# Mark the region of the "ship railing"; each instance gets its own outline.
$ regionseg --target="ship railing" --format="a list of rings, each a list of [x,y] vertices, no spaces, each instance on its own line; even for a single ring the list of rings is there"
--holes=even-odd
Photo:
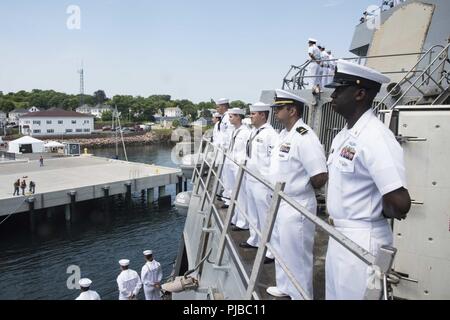
[[[309,83],[307,80],[312,79],[320,78],[320,79],[332,76],[332,74],[318,75],[308,75],[308,66],[314,61],[309,60],[298,66],[292,65],[283,79],[282,89],[289,90],[304,90]],[[356,63],[361,64],[368,59],[387,59],[392,58],[412,56],[416,55],[422,57],[418,60],[421,62],[428,58],[430,62],[434,59],[432,55],[437,51],[434,50],[445,47],[437,45],[424,52],[417,52],[403,53],[380,55],[353,57],[349,57],[330,59],[326,59],[320,60],[320,63],[332,68],[338,60],[344,60]],[[418,62],[410,71],[400,70],[382,71],[380,72],[387,75],[392,74],[406,74],[405,77],[411,77],[416,74],[424,72],[426,70],[418,70],[416,69],[419,64]]]
[[[423,85],[428,85],[431,81],[439,90],[436,95],[437,97],[432,103],[432,105],[439,101],[440,96],[448,90],[448,86],[449,76],[445,69],[445,64],[449,63],[448,54],[450,43],[445,46],[439,45],[435,45],[429,49],[405,75],[399,82],[392,86],[386,96],[380,100],[378,105],[374,108],[375,112],[378,112],[383,104],[388,98],[397,96],[401,93],[397,100],[390,106],[390,109],[394,109],[413,88],[414,88],[424,96],[427,94],[422,89]],[[420,64],[424,63],[428,58],[428,64],[424,70],[416,70]],[[406,90],[401,91],[403,84],[409,84]],[[436,79],[432,76],[440,71],[441,75]],[[433,55],[439,48],[440,50],[435,57]],[[444,87],[444,80],[447,80],[447,87]],[[419,72],[418,76],[415,75]],[[414,81],[411,80],[415,77]]]
[[[327,222],[323,220],[302,206],[284,191],[285,183],[278,182],[274,185],[259,174],[252,171],[246,166],[246,162],[238,163],[225,151],[214,145],[208,139],[203,139],[200,148],[200,152],[204,151],[204,155],[213,152],[213,157],[203,157],[200,169],[195,168],[193,173],[194,193],[201,197],[200,213],[205,215],[201,240],[196,262],[203,260],[202,254],[207,244],[206,234],[211,231],[211,219],[213,215],[221,226],[219,245],[213,267],[217,269],[223,268],[222,263],[226,245],[233,249],[230,227],[232,218],[237,208],[260,237],[261,241],[254,261],[250,275],[247,274],[236,250],[231,250],[244,281],[247,285],[244,299],[261,299],[256,288],[264,262],[266,251],[270,250],[275,258],[303,299],[308,300],[312,299],[287,266],[282,254],[270,242],[271,236],[277,216],[281,201],[285,202],[348,250],[367,265],[377,276],[373,278],[366,290],[364,298],[372,300],[388,299],[388,279],[396,252],[395,248],[388,246],[382,246],[376,256],[360,246],[344,235]],[[245,175],[250,176],[269,189],[272,194],[272,199],[264,228],[260,229],[251,222],[245,209],[240,205],[238,200],[242,187],[242,183]],[[239,167],[230,201],[230,205],[223,222],[214,204],[215,196],[219,190],[219,185],[223,185],[221,177],[225,160]]]

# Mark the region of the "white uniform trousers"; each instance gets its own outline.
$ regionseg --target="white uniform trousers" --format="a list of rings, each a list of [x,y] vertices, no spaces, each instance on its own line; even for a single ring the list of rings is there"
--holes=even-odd
[[[222,194],[225,199],[224,198],[224,203],[228,205],[230,204],[230,200],[227,200],[231,198],[232,191],[234,187],[235,177],[234,178],[232,169],[233,163],[227,159],[225,159],[225,160],[222,172],[222,178],[223,186],[224,190]]]
[[[143,285],[145,297],[146,300],[161,300],[160,291],[160,289],[155,287],[151,285]]]
[[[275,251],[279,254],[297,281],[310,297],[313,298],[313,253],[315,229],[315,225],[307,219],[287,203],[282,200],[278,213],[277,220],[275,225],[277,237],[272,238]],[[285,272],[277,261],[275,261],[276,273],[276,286],[282,292],[289,295],[294,300],[298,300],[303,299],[301,295],[290,280]],[[312,213],[316,214],[317,206],[317,202],[314,195],[306,199],[293,197],[295,200]]]
[[[308,66],[309,73],[308,71],[307,76],[311,76],[311,78],[306,78],[305,81],[306,82],[310,85],[307,86],[307,88],[311,88],[317,85],[320,85],[321,83],[320,77],[316,77],[320,75],[321,69],[320,65],[314,61],[312,61]]]
[[[368,274],[368,266],[349,251],[330,237],[327,251],[326,260],[326,300],[362,300],[367,286]],[[387,220],[385,219],[375,222],[369,222],[350,220],[334,220],[336,229],[375,256],[382,245],[392,245],[393,239],[392,232]]]
[[[268,200],[270,194],[273,192],[261,183],[251,177],[246,176],[246,183],[247,211],[250,222],[257,227],[261,234],[264,232],[266,226],[266,222],[270,204]],[[250,245],[257,247],[260,245],[260,238],[256,232],[249,223],[249,228],[250,236],[247,242]],[[266,252],[266,257],[273,259],[273,255],[268,249]],[[275,226],[273,230],[275,232]]]
[[[241,210],[247,210],[246,189],[246,178],[244,174],[240,188],[237,200],[238,205],[235,208],[233,216],[231,222],[239,228],[244,229],[248,229],[249,225],[242,213]],[[232,163],[230,167],[231,168],[232,190],[233,192],[236,185],[236,180],[239,168],[236,164]],[[231,198],[231,193],[230,196]]]

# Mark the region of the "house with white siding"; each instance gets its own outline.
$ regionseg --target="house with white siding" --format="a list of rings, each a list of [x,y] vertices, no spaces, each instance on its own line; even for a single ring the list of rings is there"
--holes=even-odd
[[[94,129],[94,116],[89,114],[84,114],[72,111],[68,111],[61,109],[54,108],[48,110],[30,113],[28,113],[20,117],[19,122],[19,127],[20,133],[24,135],[35,136],[68,135],[88,135],[92,133]]]

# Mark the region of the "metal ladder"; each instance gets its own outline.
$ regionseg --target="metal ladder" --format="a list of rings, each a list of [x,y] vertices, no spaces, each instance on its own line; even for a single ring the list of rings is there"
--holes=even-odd
[[[377,114],[385,101],[390,97],[401,91],[403,85],[410,84],[407,88],[395,102],[390,106],[390,110],[396,107],[410,91],[414,88],[423,96],[415,102],[415,106],[421,103],[425,97],[430,96],[435,97],[431,104],[432,105],[436,105],[445,102],[450,95],[450,91],[449,87],[450,81],[450,74],[446,71],[445,66],[446,63],[450,63],[448,56],[448,52],[450,45],[450,43],[445,46],[440,45],[436,45],[430,48],[406,74],[395,86],[393,86],[386,96],[380,100],[374,110]],[[436,86],[439,91],[432,95],[428,94],[422,89],[431,82]],[[416,70],[420,64],[425,62],[429,58],[429,63],[425,69],[421,71]],[[436,48],[441,48],[438,54],[433,58]],[[438,75],[437,80],[433,77],[436,73]],[[416,76],[417,72],[420,75]]]

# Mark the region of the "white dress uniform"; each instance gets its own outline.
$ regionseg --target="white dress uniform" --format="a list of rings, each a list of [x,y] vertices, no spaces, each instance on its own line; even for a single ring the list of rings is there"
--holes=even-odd
[[[229,149],[232,136],[234,130],[234,126],[230,123],[228,111],[223,114],[223,116],[219,126],[220,132],[219,145],[225,152]],[[224,188],[223,196],[227,198],[231,197],[233,187],[233,180],[231,168],[231,165],[229,161],[225,160],[222,172],[222,177]],[[229,205],[230,201],[225,198],[225,204]]]
[[[117,278],[117,282],[119,290],[119,300],[129,300],[129,298],[133,293],[137,297],[138,294],[142,286],[142,283],[137,272],[131,269],[127,269],[122,271]]]
[[[278,140],[278,134],[269,123],[266,123],[259,128],[253,128],[248,141],[247,152],[247,168],[268,180],[270,178],[271,166],[271,157],[272,151]],[[247,212],[250,220],[258,229],[262,233],[265,227],[265,224],[270,205],[268,200],[271,190],[252,177],[248,175],[246,176],[247,198]],[[250,236],[246,243],[256,247],[260,245],[260,238],[250,224]],[[273,259],[272,253],[268,250],[266,256]],[[270,111],[270,106],[268,106]]]
[[[220,132],[219,130],[220,122],[218,122],[214,125],[213,129],[212,142],[214,146],[219,146],[220,144]]]
[[[321,71],[321,87],[324,88],[329,82],[328,83],[329,77],[328,79],[329,73],[329,69],[330,65],[328,61],[324,61],[330,59],[329,56],[326,51],[321,51],[321,60],[326,62],[322,62]]]
[[[374,114],[372,110],[368,110],[351,129],[344,128],[333,141],[328,162],[330,175],[328,189],[327,207],[337,229],[356,243],[375,255],[382,245],[392,245],[392,231],[387,219],[382,216],[382,196],[393,191],[406,186],[402,149],[391,131],[383,125]],[[326,262],[326,299],[362,299],[366,288],[367,277],[367,265],[348,251],[334,240],[330,238],[328,248]]]
[[[328,160],[329,176],[327,204],[328,211],[337,230],[368,251],[375,256],[382,245],[392,245],[392,231],[387,219],[382,214],[382,196],[402,187],[406,188],[404,161],[402,149],[391,131],[374,115],[373,111],[370,109],[362,115],[351,129],[345,127],[333,140]],[[330,237],[326,260],[326,299],[362,299],[366,289],[369,271],[367,265]],[[357,78],[357,83],[369,80],[380,84],[389,82],[389,78],[369,68],[352,63],[339,60],[337,64],[337,72],[333,83],[329,87],[339,86],[340,81],[348,79],[348,74]],[[341,73],[346,76],[339,79]]]
[[[81,294],[74,300],[101,300],[100,296],[99,295],[96,291],[91,290],[87,290],[89,291],[81,292]]]
[[[242,124],[240,127],[234,130],[232,137],[229,153],[232,159],[238,163],[244,163],[246,156],[246,152],[247,142],[249,138],[251,132],[247,126]],[[248,229],[248,222],[241,213],[241,208],[245,211],[247,207],[247,203],[245,194],[246,188],[246,178],[245,174],[242,180],[241,187],[237,200],[239,208],[237,206],[236,208],[231,222],[239,228],[244,229]],[[230,179],[231,184],[233,189],[235,187],[237,174],[238,174],[239,167],[233,162],[229,161],[229,167],[231,172]]]
[[[314,189],[310,182],[310,178],[319,174],[327,172],[324,150],[318,138],[311,128],[304,123],[300,118],[290,131],[284,130],[280,133],[279,139],[272,155],[272,166],[274,171],[273,182],[286,182],[285,193],[291,197],[312,213],[316,214],[317,204]],[[282,200],[279,210],[275,226],[277,237],[274,248],[286,263],[288,268],[309,296],[313,297],[313,252],[315,225],[288,204]],[[291,282],[276,260],[276,285],[279,291],[289,295],[293,299],[301,299],[301,295]]]
[[[331,83],[333,81],[335,66],[336,68],[336,61],[329,61],[329,65],[328,74],[327,84]],[[328,51],[329,60],[331,60],[335,59],[333,55],[332,55],[330,51]]]
[[[155,287],[155,283],[161,283],[163,275],[162,269],[160,263],[153,259],[150,263],[149,261],[142,267],[141,274],[141,278],[143,283],[143,287],[146,300],[160,300],[160,289]]]
[[[321,81],[319,77],[315,77],[320,75],[321,67],[320,69],[320,64],[315,61],[311,61],[311,62],[308,66],[308,76],[316,76],[313,78],[307,78],[306,82],[310,84],[308,87],[312,87],[316,85],[320,85]],[[315,45],[308,47],[308,57],[310,53],[314,56],[317,61],[320,61],[320,51],[316,45]],[[309,39],[312,40],[314,39]]]

